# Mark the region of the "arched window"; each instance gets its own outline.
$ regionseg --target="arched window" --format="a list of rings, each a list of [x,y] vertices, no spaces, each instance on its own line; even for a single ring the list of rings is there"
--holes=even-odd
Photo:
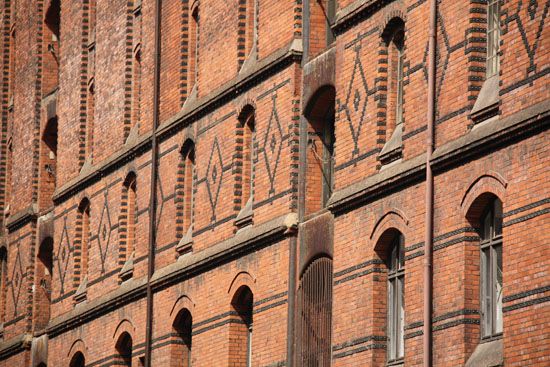
[[[53,205],[52,197],[56,184],[57,160],[58,123],[57,115],[48,120],[43,132],[41,142],[40,161],[41,159],[40,172],[41,177],[40,184],[40,209],[46,209]]]
[[[243,109],[239,117],[239,126],[237,132],[235,162],[236,176],[235,190],[236,196],[235,201],[237,208],[240,212],[235,223],[240,228],[252,223],[252,205],[254,186],[254,154],[255,132],[255,111],[250,105],[246,105]]]
[[[133,64],[132,87],[132,114],[131,127],[139,123],[140,123],[141,113],[141,78],[142,70],[141,49],[141,45],[138,44],[134,52]],[[141,19],[141,17],[138,18]]]
[[[85,130],[85,158],[89,158],[93,157],[93,149],[94,141],[93,143],[94,133],[95,104],[95,79],[91,78],[89,82],[87,94],[87,118]],[[93,60],[94,56],[94,50],[90,50],[89,59]],[[92,64],[93,61],[90,62]]]
[[[326,206],[334,188],[334,177],[335,117],[335,89],[331,86],[327,86],[322,88],[315,93],[307,105],[305,112],[305,116],[309,122],[308,131],[308,140],[306,178],[306,212],[311,213],[321,209]]]
[[[197,5],[193,10],[192,8],[191,16],[189,20],[188,35],[189,48],[188,53],[188,68],[187,83],[188,81],[187,97],[189,97],[195,85],[198,78],[198,66],[199,44],[200,19],[199,6]]]
[[[135,174],[131,171],[127,176],[123,184],[122,189],[119,223],[119,266],[124,266],[128,260],[135,253],[135,238],[137,213],[136,212],[137,208],[136,183],[137,179]],[[125,272],[120,274],[123,280],[131,276],[133,272]]]
[[[178,170],[176,190],[176,235],[179,240],[186,236],[186,240],[183,247],[178,247],[177,251],[181,254],[190,250],[192,235],[193,213],[194,180],[195,170],[195,147],[192,140],[188,139],[183,145],[181,153],[181,158]]]
[[[305,366],[328,367],[331,365],[331,340],[332,318],[332,288],[333,272],[332,259],[325,256],[314,259],[303,272],[297,294],[298,306],[299,307],[297,325],[297,345],[298,365]]]
[[[60,26],[61,22],[60,11],[60,0],[52,0],[44,15],[43,40],[43,56],[43,66],[42,70],[43,74],[42,81],[42,96],[46,95],[53,91],[58,86],[59,74],[60,46]]]
[[[131,336],[125,331],[119,338],[115,346],[116,351],[114,363],[115,365],[119,366],[132,367],[132,356],[133,342]]]
[[[396,363],[397,364],[402,363],[404,357],[405,347],[404,331],[405,317],[405,303],[404,305],[405,276],[404,236],[396,228],[390,228],[383,232],[374,248],[382,268],[378,269],[380,280],[379,282],[374,282],[372,291],[374,296],[381,296],[387,300],[380,302],[382,307],[373,310],[376,322],[381,325],[385,325],[387,343],[385,357],[388,364]],[[379,354],[375,351],[379,358],[384,358],[384,353]]]
[[[191,367],[192,330],[192,316],[188,309],[183,309],[178,314],[173,323],[173,327],[176,339],[173,341],[171,359],[172,357],[172,362],[171,366],[176,367]]]
[[[237,317],[230,320],[230,341],[229,364],[235,367],[252,367],[252,339],[253,317],[253,294],[248,286],[241,286],[235,294],[231,303],[232,309]]]
[[[405,272],[404,249],[404,237],[400,234],[396,234],[389,247],[386,259],[386,263],[388,272],[388,302],[387,330],[388,346],[388,363],[399,360],[404,357],[404,278]]]
[[[386,109],[385,113],[386,117],[385,125],[386,125],[385,139],[386,143],[380,154],[380,160],[384,165],[401,157],[403,124],[404,119],[403,115],[404,59],[404,22],[399,18],[394,18],[388,24],[382,35],[383,40],[387,57],[387,67],[381,78],[386,80],[386,92],[381,95],[385,100]]]
[[[480,234],[481,240],[480,244],[481,258],[480,262],[481,292],[482,339],[495,336],[502,334],[503,329],[502,297],[503,285],[502,271],[503,269],[502,256],[502,202],[497,198],[493,198],[487,205],[481,217],[480,229]]]
[[[8,260],[6,247],[2,246],[0,249],[0,322],[5,322],[6,294],[7,269],[7,262]]]
[[[81,202],[78,208],[75,226],[76,233],[75,240],[74,269],[74,288],[78,289],[87,276],[88,268],[88,252],[90,232],[90,201],[85,197]]]
[[[36,299],[35,303],[36,311],[36,327],[38,331],[46,327],[50,317],[50,311],[51,293],[53,270],[53,239],[50,237],[46,237],[40,245],[37,257],[36,274],[36,288],[35,295]]]
[[[85,358],[84,356],[81,352],[77,352],[72,358],[69,365],[71,367],[85,367]]]

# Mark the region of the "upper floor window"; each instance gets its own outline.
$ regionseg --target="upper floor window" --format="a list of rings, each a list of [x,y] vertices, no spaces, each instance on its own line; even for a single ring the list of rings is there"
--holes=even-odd
[[[77,352],[73,357],[70,362],[70,367],[84,367],[85,365],[85,359],[84,355],[80,352]]]
[[[308,199],[306,203],[306,212],[310,213],[321,209],[326,206],[332,194],[334,187],[334,174],[335,125],[335,90],[332,86],[324,87],[317,91],[306,106],[305,115],[309,123],[308,130],[308,143],[306,177],[306,195]]]
[[[404,250],[404,240],[402,234],[396,234],[388,250],[387,258],[388,278],[388,312],[387,316],[388,358],[388,363],[399,360],[404,357],[404,277],[405,273]]]
[[[239,0],[238,9],[238,36],[237,40],[238,54],[238,64],[240,68],[252,50],[254,38],[254,26],[255,4],[255,0]]]
[[[115,348],[116,354],[115,352],[114,365],[120,366],[131,367],[132,363],[133,341],[131,336],[125,331],[118,339]]]
[[[90,201],[86,198],[81,201],[81,202],[78,208],[75,228],[76,232],[75,244],[74,285],[75,289],[77,289],[87,277],[88,267],[88,251],[90,232]]]
[[[240,212],[235,223],[238,227],[242,227],[251,223],[252,219],[252,211],[254,183],[254,150],[255,128],[255,111],[250,105],[246,105],[240,115],[239,120],[240,124],[237,130],[237,137],[235,167],[237,172],[235,185],[236,193],[236,200],[237,208]]]
[[[200,18],[199,7],[198,5],[192,10],[188,30],[189,33],[188,38],[189,45],[188,56],[188,64],[187,81],[188,85],[187,94],[189,98],[198,78],[198,65],[199,43],[199,36]]]
[[[482,327],[482,338],[496,336],[502,333],[503,329],[502,297],[503,285],[502,271],[503,267],[502,262],[502,202],[495,198],[487,206],[481,220],[480,237],[481,265],[480,269],[481,279],[481,305]]]
[[[499,59],[500,37],[500,0],[488,0],[487,13],[487,54],[486,77],[489,78],[499,74]]]

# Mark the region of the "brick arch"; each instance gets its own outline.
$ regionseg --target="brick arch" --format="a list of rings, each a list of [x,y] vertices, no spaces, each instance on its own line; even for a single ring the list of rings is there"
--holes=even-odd
[[[237,110],[237,116],[238,120],[240,120],[247,115],[249,111],[256,111],[257,107],[255,103],[251,98],[247,97],[239,101],[237,107],[236,112]]]
[[[228,302],[230,304],[235,294],[242,286],[246,286],[250,289],[253,294],[256,294],[255,290],[255,286],[256,280],[251,274],[245,271],[241,271],[235,276],[231,282],[227,292],[229,297]]]
[[[379,29],[379,36],[383,38],[388,31],[391,31],[392,23],[398,20],[406,24],[407,18],[407,14],[404,3],[394,3],[385,9],[382,23]]]
[[[119,322],[119,323],[115,329],[115,331],[113,334],[113,340],[117,343],[119,339],[122,334],[126,333],[130,335],[132,337],[135,333],[135,328],[133,324],[128,319],[124,319]]]
[[[394,208],[389,209],[391,210],[386,211],[383,215],[379,217],[374,226],[370,236],[370,240],[375,244],[375,246],[379,243],[385,233],[390,229],[394,229],[402,233],[406,237],[409,227],[409,220],[407,216],[400,209]]]
[[[171,320],[172,318],[172,324],[181,310],[186,309],[193,315],[194,314],[195,304],[188,295],[182,295],[175,301],[171,309],[170,314]]]
[[[506,195],[506,190],[508,183],[504,177],[498,173],[493,171],[490,171],[476,178],[468,187],[463,196],[460,204],[462,212],[465,217],[470,216],[475,208],[478,197],[479,199],[484,194],[492,194],[499,198],[503,203]]]
[[[83,355],[86,360],[87,358],[87,349],[83,340],[81,339],[76,339],[72,344],[68,351],[67,356],[68,361],[71,361],[75,354],[79,352]]]
[[[124,178],[123,183],[127,182],[127,181],[131,174],[132,175],[136,178],[137,178],[138,174],[137,175],[138,170],[134,160],[126,165],[126,167],[124,171]]]

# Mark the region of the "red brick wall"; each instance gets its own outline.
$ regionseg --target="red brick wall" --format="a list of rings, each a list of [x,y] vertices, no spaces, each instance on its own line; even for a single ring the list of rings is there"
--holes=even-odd
[[[2,303],[6,310],[0,347],[0,366],[30,365],[30,345],[6,354],[8,343],[26,334],[40,334],[48,322],[44,295],[36,292],[46,274],[37,262],[38,244],[49,235],[55,241],[47,365],[64,366],[77,351],[84,352],[87,364],[114,362],[116,340],[125,332],[133,338],[133,365],[139,365],[145,353],[150,221],[153,214],[156,234],[153,277],[152,366],[176,365],[174,353],[179,342],[172,325],[179,311],[187,308],[193,317],[192,366],[231,366],[243,353],[243,345],[235,346],[244,327],[230,302],[241,285],[253,292],[253,366],[286,366],[289,306],[293,288],[288,279],[320,251],[333,257],[332,366],[364,365],[383,366],[386,362],[387,271],[382,251],[388,230],[399,230],[405,238],[405,366],[422,364],[423,276],[425,213],[424,157],[427,125],[428,2],[404,0],[367,8],[363,1],[338,1],[337,20],[353,8],[362,9],[353,17],[335,25],[335,65],[328,65],[324,9],[310,0],[308,43],[301,37],[305,10],[300,1],[247,1],[255,7],[255,43],[246,44],[246,56],[238,55],[238,2],[201,0],[196,81],[190,74],[188,13],[197,3],[163,1],[161,21],[157,202],[155,214],[151,212],[151,132],[153,124],[155,1],[141,0],[141,34],[134,20],[135,1],[97,0],[93,69],[88,55],[90,2],[62,2],[59,73],[47,48],[52,35],[44,26],[44,13],[50,1],[15,0],[16,15],[6,11],[11,1],[0,1],[2,24],[15,22],[16,46],[10,51],[8,39],[13,27],[4,25],[0,52],[1,88],[0,211],[9,206],[9,217],[2,221],[0,243],[8,252],[7,280]],[[479,239],[468,208],[481,194],[491,192],[503,201],[504,357],[506,366],[543,365],[550,351],[545,338],[550,322],[547,304],[549,277],[548,155],[548,3],[515,0],[502,5],[500,97],[497,119],[475,125],[469,116],[484,82],[485,4],[440,3],[437,32],[433,293],[433,361],[436,366],[463,366],[480,342]],[[405,23],[403,159],[382,166],[378,155],[389,139],[387,119],[392,117],[385,102],[387,65],[382,33],[395,16]],[[316,158],[301,131],[321,143],[303,113],[316,89],[303,80],[326,87],[335,80],[335,193],[326,210],[320,211],[320,170],[314,170]],[[235,222],[244,204],[241,182],[247,182],[239,163],[243,137],[239,117],[245,105],[254,109],[253,199],[252,226],[238,229]],[[48,114],[46,95],[57,86],[58,147],[55,194],[44,165],[50,154],[40,142]],[[310,243],[292,223],[323,214],[331,210],[335,239],[329,243]],[[86,123],[90,121],[87,88],[90,77],[95,79],[93,159],[83,170]],[[187,140],[194,142],[193,192],[180,185],[189,183],[182,170],[182,147]],[[123,187],[128,174],[136,174],[135,224],[127,223],[128,198]],[[84,198],[90,202],[89,239],[81,241],[78,207]],[[141,71],[135,74],[133,52],[138,39],[141,44]],[[131,263],[124,234],[133,229],[135,255]],[[510,118],[521,124],[521,115],[534,121],[519,132],[510,129]],[[139,135],[125,142],[139,108]],[[11,171],[6,171],[8,138],[12,141]],[[124,265],[133,266],[129,280],[118,277]],[[198,95],[190,99],[190,80],[197,84]],[[468,150],[481,135],[485,139],[473,153]],[[8,89],[13,87],[13,111],[9,112]],[[135,100],[138,74],[141,86],[139,104]],[[317,70],[335,70],[335,75],[316,75]],[[85,295],[75,294],[85,277]],[[13,72],[9,73],[9,58],[16,60]],[[180,219],[191,208],[190,222]],[[292,40],[294,56],[287,54]],[[299,260],[291,265],[291,254]]]

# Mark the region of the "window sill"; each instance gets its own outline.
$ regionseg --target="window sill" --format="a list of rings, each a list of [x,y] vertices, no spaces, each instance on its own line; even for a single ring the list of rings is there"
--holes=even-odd
[[[395,161],[402,158],[402,153],[403,149],[402,142],[403,127],[403,123],[400,123],[395,129],[390,139],[386,143],[379,154],[378,158],[382,165],[386,165]]]
[[[193,236],[192,230],[192,226],[189,226],[188,230],[185,236],[183,236],[177,245],[175,249],[177,253],[176,257],[180,257],[185,254],[189,252],[191,252],[192,248],[193,241],[192,234]]]
[[[244,207],[241,210],[237,216],[235,220],[234,224],[238,229],[238,230],[251,225],[253,224],[253,197],[251,196]]]
[[[470,117],[475,125],[490,118],[498,115],[500,102],[499,99],[499,76],[494,76],[485,80],[472,110],[470,113]]]
[[[400,358],[400,359],[390,361],[386,363],[386,366],[389,367],[403,367],[404,365],[404,358]]]
[[[480,342],[475,349],[469,358],[464,367],[492,367],[501,366],[503,363],[503,341],[501,336],[500,338],[491,340],[485,340]]]

